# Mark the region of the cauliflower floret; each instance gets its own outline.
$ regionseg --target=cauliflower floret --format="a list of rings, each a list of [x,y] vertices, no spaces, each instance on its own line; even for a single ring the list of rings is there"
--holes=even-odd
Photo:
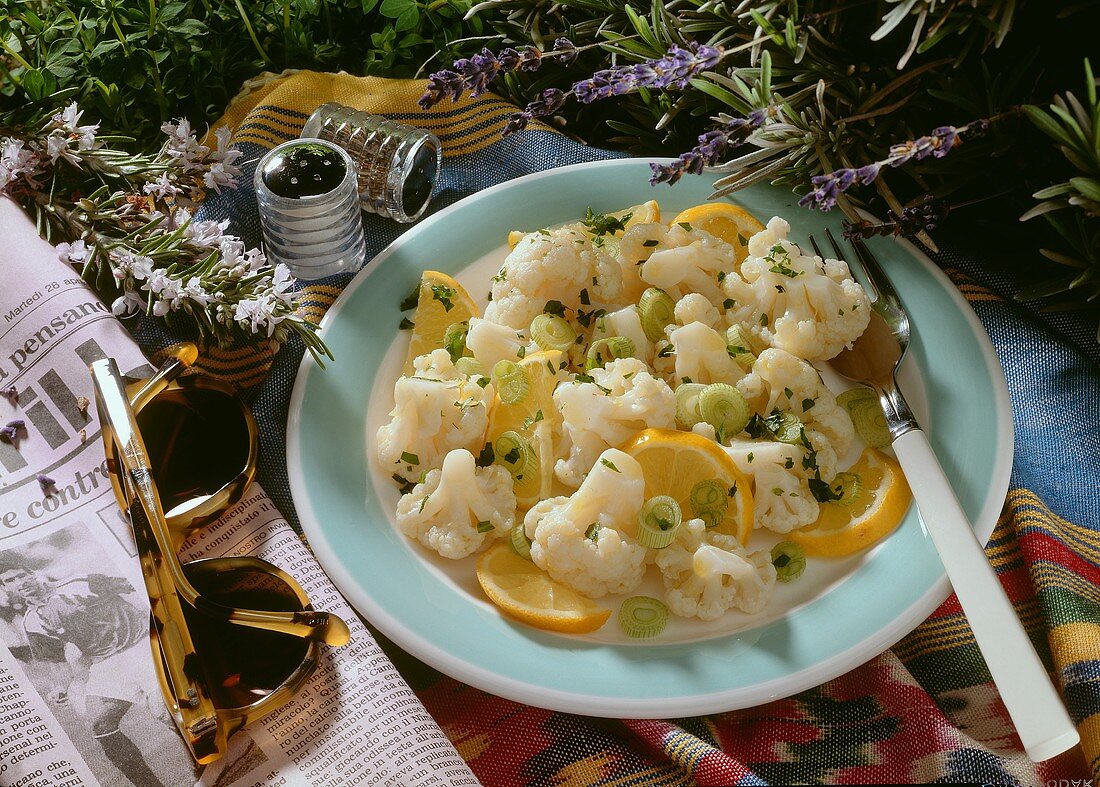
[[[737,382],[737,387],[757,412],[767,414],[776,409],[793,412],[811,430],[821,433],[828,440],[836,454],[841,455],[848,450],[854,437],[854,427],[846,410],[838,405],[834,395],[824,384],[817,370],[810,364],[783,350],[768,349],[760,353],[749,374]]]
[[[607,448],[619,445],[645,428],[674,428],[676,406],[674,393],[664,381],[654,377],[644,362],[634,358],[612,360],[604,369],[594,368],[589,373],[594,382],[575,382],[559,384],[553,395],[555,404],[561,413],[564,431],[570,442],[570,456],[555,463],[555,473],[562,482],[571,487],[578,487],[601,453]]]
[[[477,468],[473,454],[464,449],[455,449],[446,454],[441,469],[428,471],[425,480],[399,499],[396,515],[397,524],[401,531],[447,558],[460,559],[477,551],[489,541],[508,533],[514,525],[516,506],[512,477],[506,469],[499,465]]]
[[[391,422],[379,428],[376,437],[377,455],[384,471],[411,480],[418,478],[424,471],[439,467],[443,457],[454,448],[477,449],[482,445],[488,422],[488,409],[493,400],[494,390],[491,384],[483,387],[456,370],[447,350],[440,349],[414,359],[414,375],[400,377],[394,387],[395,406],[390,413]]]
[[[706,384],[718,382],[733,384],[745,375],[744,371],[729,355],[725,338],[713,329],[700,322],[693,322],[681,327],[671,327],[666,330],[673,349],[674,369],[674,380],[677,385],[687,378],[690,382]]]
[[[778,442],[734,439],[725,450],[741,471],[754,478],[753,500],[755,524],[778,533],[786,533],[815,521],[819,513],[819,505],[810,488],[810,478],[817,478],[809,465],[816,461],[818,467],[817,472],[825,468],[830,480],[835,474],[836,457],[821,434],[806,432],[812,446],[816,439],[820,449],[815,445],[811,452],[802,446]]]
[[[660,242],[641,267],[640,274],[643,281],[649,285],[661,288],[677,301],[690,293],[699,293],[715,304],[721,304],[726,297],[721,286],[724,279],[737,278],[733,270],[736,257],[733,247],[724,241],[706,232],[694,229],[686,231],[680,224],[669,227]]]
[[[612,312],[597,319],[593,330],[592,341],[607,337],[620,336],[628,338],[634,343],[635,349],[634,357],[649,363],[653,358],[653,344],[646,335],[641,325],[639,313],[634,305]]]
[[[727,276],[724,284],[725,294],[735,302],[727,314],[731,321],[750,326],[753,333],[770,346],[785,350],[808,360],[825,360],[833,357],[863,333],[870,318],[870,301],[862,286],[852,278],[847,264],[842,261],[804,255],[796,244],[788,240],[789,224],[778,216],[769,221],[766,229],[754,235],[749,241],[748,256],[741,265],[740,276]]]
[[[508,326],[471,316],[466,337],[466,346],[488,375],[497,362],[506,359],[514,362],[539,349],[537,345],[528,338],[526,330],[517,330]]]
[[[525,235],[508,256],[492,285],[492,299],[485,310],[484,319],[520,330],[527,330],[533,318],[542,313],[548,301],[558,301],[571,310],[581,306],[581,291],[585,290],[593,308],[622,305],[622,274],[617,260],[604,248],[595,244],[592,236],[579,223],[552,230],[545,230]]]
[[[687,325],[693,322],[699,322],[713,329],[718,329],[721,322],[721,317],[717,308],[704,296],[698,293],[689,293],[679,300],[674,307],[674,315],[677,322],[681,325]]]
[[[625,453],[614,448],[603,452],[581,485],[571,496],[552,498],[536,504],[525,516],[524,529],[531,541],[531,559],[553,578],[592,598],[631,591],[640,583],[644,575],[648,550],[634,541],[637,514],[644,502],[644,480],[640,463]]]
[[[684,617],[697,617],[703,620],[715,620],[733,607],[751,615],[762,611],[770,599],[776,580],[776,571],[767,552],[747,553],[735,537],[721,534],[707,534],[701,518],[683,522],[675,543],[657,553],[656,563],[661,570],[666,590],[666,601],[671,612]]]

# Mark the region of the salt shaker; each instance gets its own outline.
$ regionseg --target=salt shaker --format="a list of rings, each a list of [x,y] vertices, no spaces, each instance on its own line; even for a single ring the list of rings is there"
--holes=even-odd
[[[282,143],[264,155],[257,167],[254,181],[266,255],[272,263],[285,263],[296,278],[310,280],[344,272],[355,272],[365,263],[364,233],[357,190],[358,173],[355,164],[346,151],[328,141],[317,139],[298,139]]]
[[[307,121],[302,131],[302,138],[318,138],[335,144],[347,152],[358,167],[358,195],[363,210],[381,215],[403,223],[412,223],[423,215],[434,192],[441,165],[441,143],[434,134],[391,120],[335,103],[326,103],[318,108]]]

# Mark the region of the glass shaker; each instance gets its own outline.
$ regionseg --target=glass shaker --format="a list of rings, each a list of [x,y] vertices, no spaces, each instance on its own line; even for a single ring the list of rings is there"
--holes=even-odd
[[[434,193],[441,165],[441,143],[434,134],[336,103],[326,103],[318,108],[307,121],[301,133],[303,138],[316,138],[333,143],[347,152],[358,167],[358,194],[362,209],[404,223],[414,222],[422,216]]]

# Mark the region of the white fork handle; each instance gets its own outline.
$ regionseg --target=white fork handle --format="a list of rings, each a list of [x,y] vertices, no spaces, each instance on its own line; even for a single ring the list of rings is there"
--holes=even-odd
[[[934,543],[994,681],[1030,759],[1037,762],[1048,759],[1071,748],[1079,742],[1079,735],[1000,583],[923,431],[914,429],[898,437],[892,444],[909,483],[926,529]]]

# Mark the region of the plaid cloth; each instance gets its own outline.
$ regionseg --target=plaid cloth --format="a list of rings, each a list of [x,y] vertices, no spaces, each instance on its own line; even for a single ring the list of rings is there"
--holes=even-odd
[[[1016,455],[1009,494],[987,552],[1020,616],[1058,682],[1083,738],[1082,748],[1037,766],[1026,759],[954,596],[897,646],[847,675],[799,695],[756,708],[705,717],[659,721],[592,719],[528,707],[476,690],[437,673],[391,646],[388,652],[461,753],[486,785],[635,785],[966,782],[1039,784],[1100,775],[1100,456],[1100,370],[1070,341],[1005,299],[1013,283],[991,277],[967,258],[945,252],[936,257],[975,309],[992,338],[1006,372],[1016,419]],[[480,189],[533,171],[619,155],[581,145],[538,124],[512,138],[500,139],[504,117],[515,108],[492,95],[422,111],[415,105],[425,83],[303,72],[260,77],[244,89],[219,122],[231,125],[246,162],[239,190],[210,196],[203,209],[204,218],[231,218],[233,230],[255,245],[260,236],[250,175],[263,151],[298,134],[310,112],[323,102],[335,101],[434,131],[444,143],[442,191],[432,206],[436,210]],[[260,480],[290,521],[296,521],[286,476],[284,445],[288,399],[303,350],[298,344],[273,357],[248,348],[215,353],[203,360],[207,370],[252,389],[262,433]],[[346,274],[304,286],[303,313],[318,320],[351,278]],[[399,224],[366,215],[368,259],[403,231]],[[166,338],[144,325],[137,333],[149,350]],[[1076,340],[1092,341],[1082,330]]]

